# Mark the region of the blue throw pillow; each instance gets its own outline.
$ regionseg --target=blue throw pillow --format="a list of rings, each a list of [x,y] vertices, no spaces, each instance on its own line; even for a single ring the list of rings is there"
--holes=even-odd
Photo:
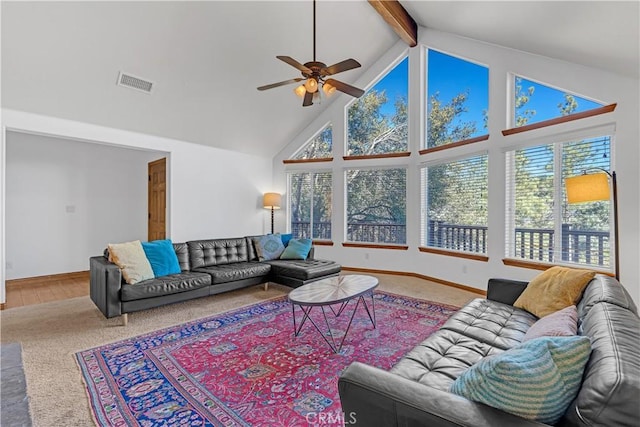
[[[468,369],[451,384],[450,391],[473,401],[479,402],[525,418],[548,424],[554,424],[558,422],[578,393],[581,385],[583,372],[590,355],[591,347],[589,338],[584,336],[554,337],[537,338],[520,344],[502,353],[492,356],[486,357]]]
[[[293,238],[293,234],[280,234],[282,242],[285,247],[289,244],[290,240]]]
[[[288,245],[280,256],[280,259],[294,259],[305,260],[310,252],[312,245],[312,239],[291,239]]]
[[[181,271],[177,256],[173,247],[171,240],[167,239],[163,240],[158,240],[150,242],[142,242],[142,246],[146,256],[150,263],[155,277],[157,277],[180,273]]]
[[[254,246],[259,260],[261,261],[277,259],[285,249],[279,234],[269,234],[267,235],[259,236],[253,238]]]

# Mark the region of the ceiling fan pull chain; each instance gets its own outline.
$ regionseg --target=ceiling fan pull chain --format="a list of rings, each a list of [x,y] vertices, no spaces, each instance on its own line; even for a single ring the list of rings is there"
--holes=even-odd
[[[313,0],[313,61],[316,62],[316,0]]]

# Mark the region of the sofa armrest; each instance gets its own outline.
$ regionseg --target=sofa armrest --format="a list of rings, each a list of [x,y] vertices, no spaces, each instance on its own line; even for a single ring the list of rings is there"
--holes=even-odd
[[[488,283],[487,298],[488,299],[510,305],[514,303],[527,286],[528,282],[496,278],[491,278]]]
[[[120,292],[122,281],[121,271],[119,267],[103,256],[90,257],[90,296],[92,300],[104,315],[108,318],[119,316],[123,314],[121,309]]]
[[[482,404],[470,401],[460,396],[433,388],[380,369],[358,362],[353,362],[340,376],[338,385],[344,418],[350,425],[371,427],[382,426],[387,427],[458,426],[489,427],[513,425],[524,426],[543,426],[544,424],[522,418]]]

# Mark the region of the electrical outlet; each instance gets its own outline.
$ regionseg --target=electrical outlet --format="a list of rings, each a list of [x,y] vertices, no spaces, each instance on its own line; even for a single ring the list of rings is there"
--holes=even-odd
[[[9,270],[13,268],[12,262],[6,262],[6,269]]]
[[[465,274],[467,274],[467,267],[468,266],[464,265],[462,267],[462,272]]]
[[[371,255],[367,252],[364,257],[365,257],[365,260],[369,260],[369,255]]]

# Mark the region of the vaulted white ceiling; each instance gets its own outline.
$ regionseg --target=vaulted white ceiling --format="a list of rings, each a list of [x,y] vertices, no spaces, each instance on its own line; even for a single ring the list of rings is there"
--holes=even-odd
[[[2,107],[139,132],[271,157],[292,140],[327,103],[305,108],[292,92],[294,84],[259,93],[255,87],[300,76],[295,69],[276,59],[275,55],[288,55],[303,63],[312,60],[312,1],[90,2],[2,2]],[[492,43],[602,69],[637,79],[639,56],[639,2],[551,2],[502,2],[400,1],[420,25]],[[366,0],[342,1],[319,0],[317,6],[317,59],[328,64],[355,57],[364,67],[339,74],[339,79],[350,84],[399,39]],[[151,95],[116,86],[120,70],[156,83]]]

